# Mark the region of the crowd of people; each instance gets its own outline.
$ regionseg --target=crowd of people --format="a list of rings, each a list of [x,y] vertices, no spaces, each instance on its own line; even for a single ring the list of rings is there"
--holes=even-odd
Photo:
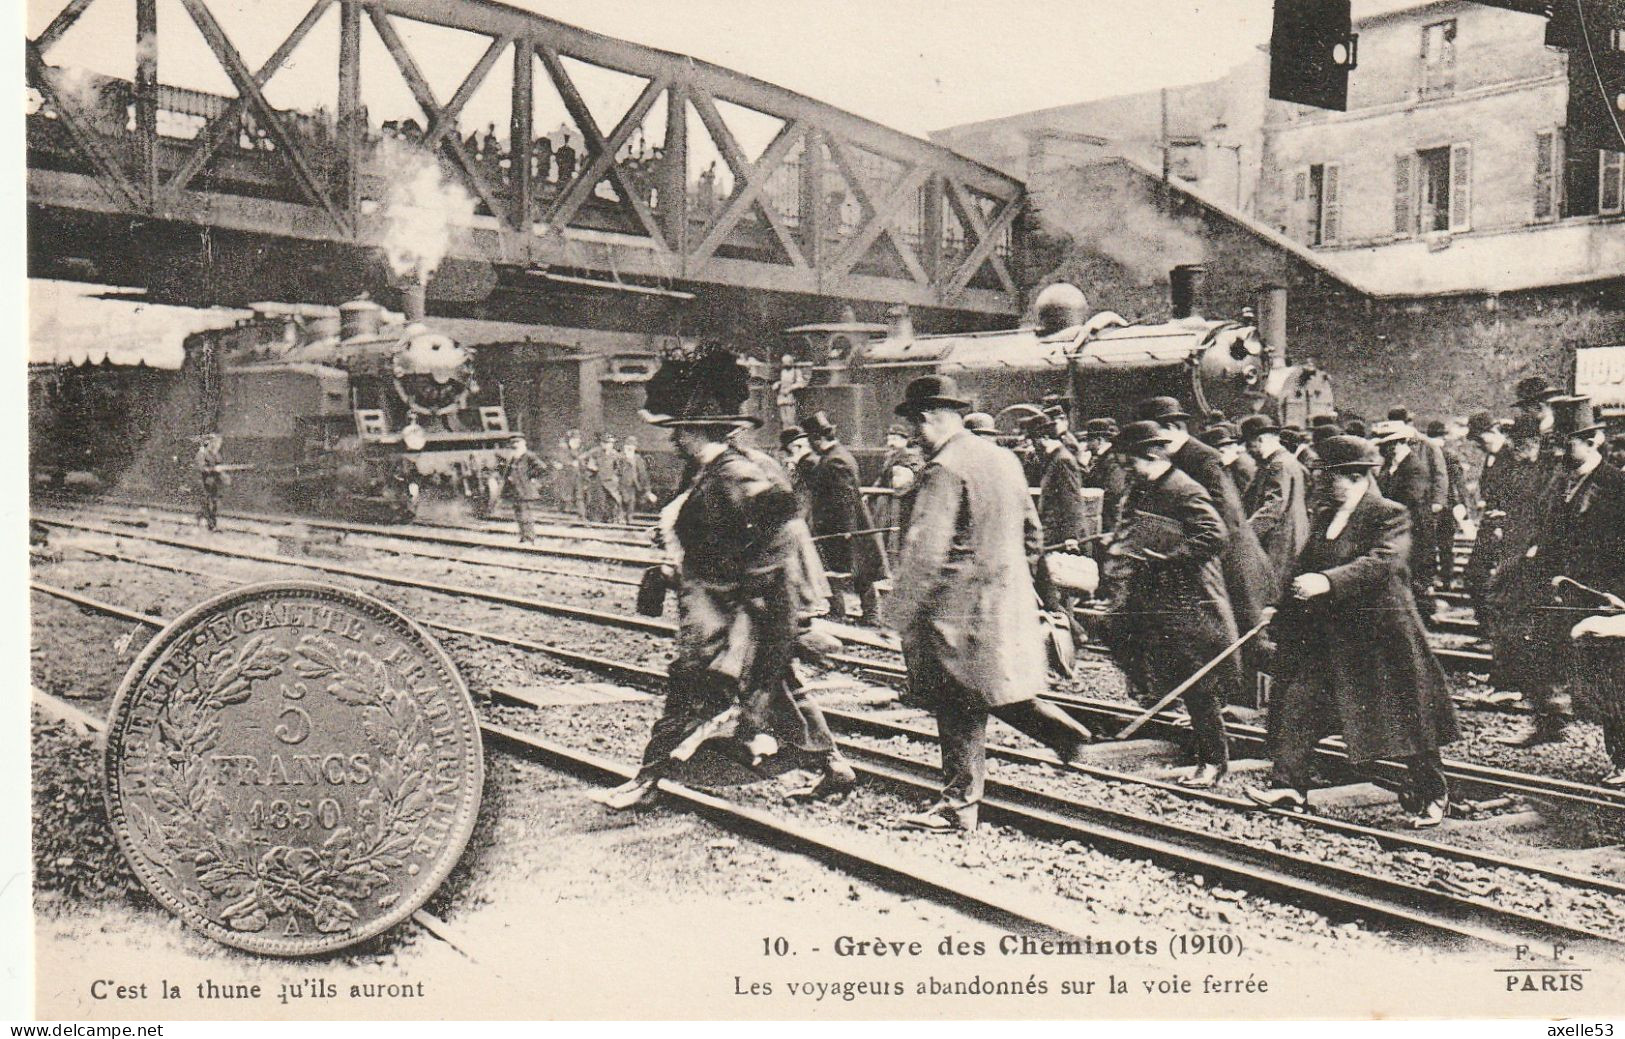
[[[571,428],[544,457],[531,452],[526,436],[519,434],[512,436],[500,469],[490,475],[488,490],[492,507],[504,497],[512,502],[521,542],[534,542],[533,510],[540,508],[573,514],[584,520],[629,524],[637,510],[656,504],[648,460],[640,451],[635,437],[629,435],[619,442],[609,431],[598,434],[596,444],[587,448],[579,431]]]
[[[1612,702],[1607,676],[1586,673],[1574,636],[1605,633],[1609,611],[1625,611],[1625,474],[1604,457],[1605,435],[1586,398],[1561,393],[1537,378],[1518,384],[1513,420],[1478,412],[1455,430],[1440,422],[1421,430],[1404,407],[1371,424],[1356,416],[1315,416],[1306,430],[1261,414],[1200,422],[1172,397],[1139,400],[1128,423],[1092,416],[1075,433],[1063,406],[1032,416],[1014,441],[942,375],[910,382],[880,470],[883,511],[867,509],[853,459],[827,415],[817,412],[784,431],[777,458],[749,446],[741,399],[715,399],[661,418],[690,469],[666,519],[674,558],[658,571],[683,602],[678,656],[665,709],[636,778],[603,798],[620,809],[653,799],[661,776],[708,738],[730,735],[757,760],[787,740],[824,773],[803,795],[842,793],[854,782],[796,668],[831,648],[812,616],[844,613],[849,592],[872,621],[891,544],[898,551],[883,619],[901,636],[911,698],[937,714],[944,785],[938,801],[900,823],[935,832],[975,827],[983,783],[987,718],[998,717],[1074,762],[1094,736],[1046,701],[1045,615],[1061,615],[1110,649],[1141,701],[1176,695],[1184,702],[1194,736],[1184,786],[1209,789],[1227,775],[1229,746],[1220,711],[1267,673],[1270,779],[1246,792],[1261,807],[1304,811],[1314,782],[1314,748],[1324,736],[1341,735],[1352,765],[1395,760],[1407,766],[1400,803],[1415,828],[1439,826],[1451,804],[1439,748],[1460,738],[1449,682],[1429,643],[1424,618],[1438,609],[1435,592],[1454,581],[1454,535],[1477,522],[1476,549],[1460,576],[1495,648],[1496,685],[1532,700],[1537,721],[1520,745],[1561,738],[1578,688],[1603,727],[1614,771],[1601,782],[1625,787],[1625,710]],[[1100,581],[1089,600],[1047,580],[1045,560],[1059,552],[1093,558]]]

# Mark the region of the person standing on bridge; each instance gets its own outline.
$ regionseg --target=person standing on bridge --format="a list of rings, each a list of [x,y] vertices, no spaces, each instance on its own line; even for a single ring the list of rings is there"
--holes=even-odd
[[[1010,452],[965,430],[964,416],[971,408],[950,376],[925,376],[911,380],[895,413],[906,420],[927,458],[917,484],[913,514],[904,540],[889,620],[901,637],[911,693],[936,711],[945,786],[935,805],[901,820],[905,826],[944,833],[976,827],[984,787],[987,721],[992,715],[1051,747],[1063,762],[1073,762],[1092,737],[1088,730],[1036,696],[1046,687],[1046,650],[1032,574],[1043,536],[1018,459]]]
[[[533,543],[535,539],[532,512],[547,474],[547,468],[540,458],[528,450],[527,441],[523,435],[516,434],[509,439],[509,454],[502,467],[501,480],[503,491],[511,496],[520,543]]]
[[[1440,825],[1448,810],[1448,787],[1440,764],[1439,747],[1460,738],[1448,681],[1430,647],[1411,586],[1409,539],[1431,536],[1431,529],[1413,530],[1412,510],[1383,496],[1372,473],[1384,464],[1374,447],[1360,438],[1336,434],[1320,444],[1321,466],[1327,477],[1327,501],[1317,510],[1308,543],[1295,564],[1290,590],[1269,630],[1278,651],[1272,668],[1276,681],[1268,719],[1269,745],[1274,764],[1270,788],[1249,788],[1248,797],[1262,806],[1302,811],[1307,805],[1315,748],[1324,735],[1342,734],[1351,764],[1360,765],[1386,758],[1406,763],[1409,783],[1400,800],[1416,829]]]
[[[220,500],[223,489],[230,481],[229,474],[224,470],[222,453],[223,439],[218,432],[210,432],[202,438],[194,462],[200,485],[200,517],[211,532],[217,530]]]

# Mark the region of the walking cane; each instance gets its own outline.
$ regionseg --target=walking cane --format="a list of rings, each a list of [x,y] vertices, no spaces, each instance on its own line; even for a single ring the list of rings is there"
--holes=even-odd
[[[1102,540],[1112,536],[1112,532],[1103,532],[1101,533],[1043,546],[1043,552],[1053,552],[1064,548],[1070,543],[1075,543],[1079,546]]]
[[[1271,611],[1253,627],[1182,682],[1150,708],[1145,711],[1119,733],[1116,739],[1128,739],[1147,722],[1204,677],[1217,666],[1263,630],[1274,616]]]
[[[816,536],[811,539],[816,542],[836,538],[848,538],[879,533],[886,533],[898,530],[897,526],[888,526],[863,529],[845,532],[840,532]]]

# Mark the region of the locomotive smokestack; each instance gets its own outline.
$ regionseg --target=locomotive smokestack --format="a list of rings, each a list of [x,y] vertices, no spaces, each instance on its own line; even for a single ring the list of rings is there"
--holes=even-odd
[[[1205,266],[1198,264],[1185,264],[1174,267],[1170,272],[1170,282],[1172,313],[1172,318],[1176,320],[1199,316],[1200,298],[1202,283],[1205,273]]]
[[[1273,365],[1281,365],[1285,363],[1287,344],[1286,339],[1287,291],[1283,286],[1266,284],[1260,288],[1256,303],[1256,323],[1259,334],[1271,354]]]
[[[403,311],[408,322],[421,322],[425,320],[426,308],[426,288],[421,281],[413,280],[401,290]]]

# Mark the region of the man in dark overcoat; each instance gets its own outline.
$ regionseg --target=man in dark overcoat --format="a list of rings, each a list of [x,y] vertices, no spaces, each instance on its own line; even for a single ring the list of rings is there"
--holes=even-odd
[[[850,575],[851,584],[860,601],[864,623],[876,622],[876,596],[873,583],[888,576],[880,539],[862,496],[857,463],[848,449],[838,440],[836,427],[823,412],[817,412],[802,422],[816,457],[809,474],[809,524],[828,572]],[[843,592],[837,589],[830,599],[830,617],[837,619],[847,616]]]
[[[1563,439],[1565,471],[1554,489],[1551,508],[1538,543],[1540,552],[1550,552],[1553,577],[1565,577],[1596,591],[1586,591],[1562,581],[1554,582],[1549,638],[1559,647],[1567,647],[1576,618],[1587,614],[1563,607],[1594,608],[1601,611],[1625,598],[1625,473],[1607,463],[1604,456],[1605,427],[1594,419],[1588,398],[1580,397],[1559,404],[1554,432]],[[1575,690],[1579,708],[1602,727],[1612,770],[1603,784],[1614,787],[1625,786],[1625,682],[1617,673],[1616,657],[1586,655],[1579,658],[1588,670],[1588,680]],[[1618,617],[1603,625],[1591,619],[1582,630],[1592,629],[1594,638],[1612,629],[1617,640]],[[1575,660],[1564,660],[1566,674],[1575,675]]]
[[[1105,625],[1113,653],[1150,694],[1159,695],[1175,688],[1239,638],[1227,595],[1220,560],[1227,531],[1210,498],[1195,480],[1173,466],[1167,455],[1168,438],[1155,422],[1132,422],[1121,431],[1113,447],[1127,459],[1135,477],[1109,551],[1107,573],[1123,587],[1112,588],[1108,596],[1113,605]],[[1207,789],[1217,784],[1228,769],[1228,749],[1220,710],[1236,693],[1243,675],[1233,654],[1182,695],[1192,720],[1196,766],[1180,785]]]
[[[1488,411],[1480,410],[1469,416],[1467,439],[1481,448],[1484,454],[1477,483],[1477,499],[1473,511],[1478,515],[1478,528],[1471,555],[1463,573],[1463,583],[1472,600],[1475,614],[1488,632],[1493,626],[1485,594],[1490,575],[1497,566],[1504,538],[1509,494],[1516,481],[1515,471],[1520,463],[1514,451],[1507,450],[1506,428],[1511,423],[1494,419]]]
[[[503,462],[500,476],[503,493],[511,498],[518,527],[520,544],[535,542],[532,514],[549,470],[541,459],[528,449],[526,438],[522,435],[513,435],[509,441],[509,453]]]
[[[1433,583],[1437,570],[1437,539],[1432,534],[1435,527],[1432,476],[1427,454],[1413,442],[1410,430],[1395,419],[1378,424],[1374,430],[1382,457],[1382,465],[1377,475],[1378,489],[1383,496],[1408,508],[1412,519],[1407,566],[1418,608],[1431,612]]]
[[[1240,431],[1247,450],[1259,464],[1256,474],[1243,497],[1243,507],[1249,522],[1270,562],[1275,579],[1273,601],[1278,601],[1286,592],[1297,557],[1307,539],[1309,526],[1307,507],[1307,473],[1279,441],[1279,427],[1273,418],[1263,415],[1251,415],[1242,420]]]
[[[1218,452],[1189,435],[1189,416],[1174,397],[1155,397],[1140,401],[1135,408],[1136,419],[1154,421],[1170,437],[1169,458],[1175,466],[1195,480],[1207,492],[1227,531],[1225,548],[1221,558],[1227,592],[1236,624],[1242,630],[1249,630],[1260,621],[1264,609],[1273,603],[1275,584],[1272,568],[1245,514],[1239,494]]]
[[[1298,559],[1289,595],[1269,628],[1278,652],[1272,670],[1276,680],[1267,722],[1273,767],[1271,787],[1247,791],[1255,802],[1269,807],[1299,809],[1306,807],[1316,745],[1326,734],[1342,734],[1350,761],[1357,765],[1394,758],[1408,765],[1408,786],[1401,800],[1417,828],[1439,825],[1448,810],[1448,791],[1438,747],[1460,738],[1447,679],[1429,646],[1407,573],[1412,520],[1409,508],[1383,497],[1369,474],[1382,463],[1372,446],[1357,437],[1335,436],[1321,444],[1321,463],[1328,476],[1328,501],[1316,514],[1308,543]]]
[[[875,524],[878,528],[896,528],[885,533],[883,539],[893,557],[896,553],[907,525],[912,505],[912,494],[917,478],[924,461],[918,450],[910,444],[907,426],[895,422],[888,430],[886,441],[887,450],[881,461],[880,485],[892,493],[881,498],[871,513]]]
[[[1102,531],[1109,531],[1115,528],[1121,503],[1128,490],[1130,476],[1120,456],[1111,449],[1119,430],[1114,419],[1097,417],[1089,419],[1084,426],[1084,445],[1090,456],[1090,461],[1083,473],[1083,486],[1102,490]]]
[[[1566,585],[1553,586],[1559,576],[1617,595],[1625,578],[1625,517],[1618,491],[1625,478],[1603,459],[1600,450],[1604,427],[1594,421],[1589,397],[1565,395],[1548,401],[1554,415],[1549,441],[1556,444],[1561,468],[1549,479],[1540,480],[1539,496],[1521,491],[1532,499],[1516,513],[1534,529],[1519,558],[1507,560],[1497,575],[1504,574],[1503,586],[1516,593],[1516,607],[1502,619],[1503,642],[1511,642],[1511,667],[1497,667],[1496,679],[1517,680],[1536,708],[1535,724],[1528,734],[1501,741],[1518,747],[1560,740],[1573,714],[1568,633],[1579,613],[1561,607],[1596,605],[1597,600]],[[1536,462],[1536,480],[1548,471]]]
[[[907,420],[927,459],[917,485],[914,512],[904,543],[888,619],[901,638],[912,694],[936,711],[945,784],[938,802],[922,813],[905,817],[904,824],[933,832],[975,827],[984,784],[986,727],[991,714],[1051,747],[1063,761],[1071,761],[1092,736],[1064,713],[1036,698],[1047,682],[1047,654],[1031,572],[1043,537],[1019,462],[1011,452],[964,430],[964,414],[971,409],[950,376],[923,376],[910,382],[896,414]]]
[[[1060,439],[1054,420],[1045,414],[1029,419],[1022,428],[1041,460],[1037,511],[1047,544],[1058,545],[1085,535],[1085,517],[1080,468],[1075,456]],[[1041,554],[1036,575],[1038,589],[1046,609],[1052,612],[1069,613],[1064,598],[1051,583],[1044,559]]]
[[[1200,435],[1199,440],[1217,450],[1238,491],[1244,500],[1257,470],[1256,460],[1246,451],[1236,427],[1226,421],[1209,425]]]
[[[729,733],[765,733],[790,716],[803,723],[794,741],[819,762],[834,786],[849,787],[856,778],[831,741],[828,727],[815,703],[791,695],[797,684],[791,670],[797,634],[797,593],[792,556],[798,507],[787,478],[764,467],[763,462],[730,440],[740,429],[760,422],[740,412],[748,389],[748,376],[724,353],[672,364],[678,373],[648,392],[647,419],[671,429],[674,446],[692,466],[692,477],[675,508],[676,573],[679,625],[676,656],[669,668],[666,696],[634,779],[599,798],[609,807],[622,810],[646,802],[656,795],[658,781],[707,739]]]

